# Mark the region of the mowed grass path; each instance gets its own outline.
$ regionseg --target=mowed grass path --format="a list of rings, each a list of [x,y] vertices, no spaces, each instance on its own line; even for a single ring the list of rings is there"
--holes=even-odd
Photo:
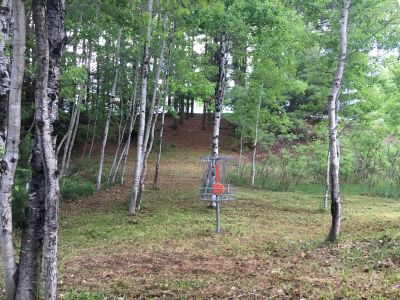
[[[324,244],[324,239],[329,229],[330,214],[320,210],[322,195],[270,192],[251,189],[237,188],[237,201],[222,205],[222,233],[214,234],[215,212],[197,199],[197,188],[200,177],[199,153],[181,151],[174,153],[170,151],[163,158],[160,191],[146,190],[143,201],[143,208],[134,220],[127,216],[127,205],[130,187],[112,187],[97,194],[62,206],[59,259],[60,263],[59,294],[62,299],[228,299],[260,299],[264,298],[285,299],[400,299],[400,202],[388,199],[364,197],[343,197],[343,209],[342,230],[339,243],[331,245]]]

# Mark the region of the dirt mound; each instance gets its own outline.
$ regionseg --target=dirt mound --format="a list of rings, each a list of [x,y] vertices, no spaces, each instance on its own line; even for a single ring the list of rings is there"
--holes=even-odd
[[[179,125],[178,129],[174,130],[173,127],[173,118],[167,117],[164,131],[165,135],[165,145],[174,145],[178,148],[190,148],[194,150],[200,150],[211,149],[211,145],[213,126],[212,124],[208,125],[204,131],[202,128],[202,124],[203,114],[194,114],[194,116],[184,120],[184,123]],[[220,145],[222,149],[232,149],[234,141],[234,128],[233,124],[226,120],[222,119],[221,121],[220,136]]]

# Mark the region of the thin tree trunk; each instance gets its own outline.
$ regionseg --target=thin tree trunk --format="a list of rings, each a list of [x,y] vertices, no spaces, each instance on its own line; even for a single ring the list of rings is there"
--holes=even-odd
[[[173,100],[174,110],[175,114],[176,113],[174,117],[173,128],[173,130],[177,130],[179,127],[179,116],[177,116],[179,113],[179,101],[180,97],[176,92]]]
[[[90,159],[93,148],[94,142],[95,141],[97,124],[99,110],[100,98],[100,75],[99,62],[97,59],[96,74],[96,111],[94,123],[93,127],[93,131],[90,149],[89,148],[88,158]]]
[[[219,142],[220,126],[222,110],[222,103],[224,95],[225,82],[227,62],[226,57],[227,50],[226,37],[226,33],[221,33],[219,40],[220,46],[217,56],[218,56],[219,69],[218,78],[215,90],[215,101],[214,124],[212,140],[212,156],[216,158],[219,156]],[[211,200],[210,207],[216,207],[216,202]],[[215,178],[211,178],[213,184],[214,182]],[[215,174],[215,170],[211,173]]]
[[[220,37],[220,47],[218,55],[219,69],[218,79],[215,91],[215,106],[214,121],[214,125],[212,141],[212,155],[218,158],[219,152],[219,138],[220,126],[222,107],[222,103],[224,95],[224,88],[226,73],[226,67],[227,63],[226,56],[227,51],[226,38],[226,34],[222,33]]]
[[[185,111],[185,95],[181,94],[180,95],[179,100],[180,98],[179,113],[179,124],[183,124],[184,123]]]
[[[193,96],[191,99],[191,108],[190,117],[194,117],[194,108],[195,100]]]
[[[331,192],[331,207],[332,221],[331,228],[326,240],[333,243],[337,238],[340,232],[341,210],[340,196],[339,173],[339,155],[337,137],[337,124],[336,120],[337,100],[341,85],[344,71],[347,47],[347,37],[348,17],[350,2],[350,0],[343,0],[343,8],[340,26],[340,34],[339,49],[338,64],[336,73],[331,87],[331,91],[328,100],[329,137],[330,153],[330,164]]]
[[[140,186],[140,178],[142,171],[142,164],[144,149],[143,147],[145,126],[147,90],[147,85],[149,69],[149,49],[151,37],[151,29],[153,4],[153,0],[147,0],[147,12],[149,15],[149,22],[146,28],[146,36],[144,46],[143,60],[142,73],[141,78],[142,76],[141,98],[140,101],[140,117],[138,137],[137,146],[137,155],[134,178],[133,181],[133,188],[129,206],[128,213],[132,216],[136,214],[136,208],[137,202]]]
[[[175,21],[173,24],[173,28],[169,36],[168,51],[166,69],[164,76],[164,88],[163,95],[164,99],[163,106],[161,121],[159,141],[159,146],[156,163],[155,172],[153,183],[153,189],[158,189],[158,181],[160,164],[162,151],[163,138],[165,123],[165,114],[167,109],[168,97],[169,75],[170,70],[171,56],[172,46],[175,29]]]
[[[86,152],[89,136],[89,132],[91,120],[91,112],[89,108],[90,96],[91,72],[91,68],[92,48],[92,43],[90,39],[88,41],[88,54],[86,58],[86,67],[88,74],[86,86],[86,97],[85,102],[86,108],[88,115],[88,122],[84,147],[82,152],[81,161],[82,161]]]
[[[11,74],[11,79],[9,92],[7,136],[6,142],[5,155],[0,161],[0,246],[3,264],[3,269],[6,294],[5,292],[6,299],[14,300],[16,284],[16,263],[13,244],[12,223],[12,210],[11,206],[12,194],[12,189],[14,182],[14,178],[19,156],[19,150],[21,123],[21,98],[25,61],[24,53],[25,51],[25,12],[23,0],[13,0],[13,7],[14,28],[13,39],[13,54]]]
[[[324,209],[327,209],[328,207],[329,188],[330,186],[330,152],[328,148],[327,163],[326,180],[325,188],[324,199]]]
[[[241,127],[240,144],[239,158],[238,167],[238,179],[240,176],[241,164],[242,160],[243,146],[243,134],[244,126]]]
[[[121,41],[122,29],[119,29],[118,34],[117,41],[115,75],[112,87],[111,94],[109,98],[108,105],[108,109],[105,127],[103,140],[100,157],[99,167],[97,179],[96,184],[96,190],[99,191],[101,187],[102,176],[104,161],[105,153],[105,149],[107,142],[109,128],[111,117],[116,90],[117,83],[119,74],[120,62],[120,45]]]
[[[68,150],[67,154],[67,158],[65,164],[65,169],[63,174],[61,175],[63,176],[67,174],[68,174],[69,167],[71,159],[71,156],[74,145],[75,140],[77,131],[79,127],[80,115],[80,103],[78,100],[78,104],[76,108],[77,111],[76,116],[75,125],[72,132],[71,141],[70,141]]]
[[[127,115],[127,117],[124,122],[123,121],[124,117],[123,110],[123,102],[121,98],[120,101],[120,119],[118,131],[118,143],[116,151],[113,160],[107,181],[107,183],[110,183],[111,179],[116,177],[112,175],[115,173],[116,174],[118,170],[117,165],[118,156],[122,157],[125,149],[125,146],[120,156],[119,154],[120,148],[122,144],[126,129],[129,117]],[[132,103],[131,102],[129,109],[129,111],[131,111],[131,107]],[[124,123],[124,125],[123,127],[121,123]]]
[[[99,98],[99,93],[97,93],[96,106],[95,121],[94,119],[93,131],[92,136],[91,143],[88,154],[88,158],[92,157],[91,156],[96,135],[97,122],[98,118],[99,108],[100,103]]]
[[[153,183],[153,189],[158,189],[158,182],[159,172],[161,157],[162,150],[163,136],[165,124],[165,119],[166,105],[168,89],[168,83],[166,83],[166,86],[164,94],[164,101],[162,114],[161,119],[160,131],[159,142],[159,147],[156,161],[155,172]]]
[[[207,108],[206,101],[204,101],[203,104],[203,109],[202,124],[202,130],[206,130],[207,120]]]
[[[190,106],[191,98],[189,97],[187,97],[186,102],[186,118],[188,121],[190,114]]]
[[[137,200],[137,206],[138,210],[140,209],[141,199],[142,192],[144,191],[145,178],[147,174],[147,162],[152,149],[153,142],[154,138],[154,130],[156,122],[157,122],[159,106],[160,98],[157,93],[158,89],[158,83],[160,79],[161,71],[164,67],[165,63],[164,62],[165,38],[161,37],[162,41],[161,43],[160,52],[156,74],[155,79],[151,104],[148,121],[147,123],[143,149],[144,152],[143,155],[142,172],[140,182],[140,189]],[[163,35],[166,31],[166,25],[167,19],[164,14],[163,21]],[[154,113],[155,109],[155,103],[157,98],[156,113]]]
[[[115,176],[113,176],[114,172],[116,174],[118,170],[117,169],[117,162],[118,156],[122,157],[123,155],[123,153],[122,152],[120,156],[119,154],[120,148],[122,144],[124,135],[125,135],[125,132],[128,120],[127,119],[122,129],[122,131],[119,130],[119,134],[117,147],[113,160],[110,170],[109,175],[107,181],[107,183],[110,183],[111,179]],[[123,151],[125,150],[125,146],[123,150]]]
[[[138,83],[139,79],[140,67],[140,52],[138,52],[138,57],[136,65],[134,84],[134,88],[132,92],[132,97],[131,103],[132,101],[132,110],[130,114],[130,122],[127,142],[125,147],[126,149],[123,153],[122,159],[123,161],[121,176],[121,185],[125,184],[124,183],[125,172],[126,168],[127,160],[129,156],[129,151],[131,142],[131,138],[133,130],[134,125],[136,121],[137,111],[136,105],[137,99]]]
[[[12,0],[2,0],[0,8],[0,149],[4,149],[6,142],[6,138],[7,110],[7,98],[10,86],[10,76],[9,71],[10,59],[7,53],[7,48],[10,36],[9,35],[10,26],[11,20]]]
[[[63,157],[61,165],[61,171],[60,176],[61,178],[65,176],[67,171],[66,164],[72,138],[73,134],[74,128],[76,125],[76,121],[78,113],[79,107],[79,99],[78,102],[73,104],[73,106],[71,114],[71,118],[69,126],[66,134],[63,139],[60,143],[57,150],[57,154],[59,152],[63,142],[65,139],[65,143],[63,153]]]
[[[258,137],[258,130],[259,118],[262,100],[262,95],[263,85],[261,85],[260,89],[260,93],[258,106],[256,118],[255,135],[253,143],[253,147],[252,166],[252,171],[251,182],[251,186],[254,186],[255,182],[256,166],[256,156]]]

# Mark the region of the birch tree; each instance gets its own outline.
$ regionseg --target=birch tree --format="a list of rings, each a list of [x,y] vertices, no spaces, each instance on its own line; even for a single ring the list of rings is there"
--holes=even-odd
[[[343,77],[345,65],[347,46],[347,39],[348,17],[350,5],[350,0],[343,0],[342,16],[340,22],[339,51],[337,69],[332,83],[331,90],[328,100],[329,139],[330,161],[331,200],[331,207],[332,221],[330,230],[326,240],[333,243],[337,238],[340,230],[341,210],[339,176],[339,155],[337,129],[337,99],[339,95]]]
[[[162,42],[161,43],[160,51],[154,84],[152,97],[150,109],[149,111],[145,134],[143,145],[143,155],[142,172],[140,182],[140,189],[137,201],[137,207],[140,208],[141,200],[141,196],[144,189],[145,180],[147,173],[147,162],[152,149],[154,138],[154,131],[156,123],[158,118],[158,114],[160,98],[158,95],[158,89],[160,78],[161,72],[165,67],[164,57],[165,43],[165,39],[164,35],[166,31],[167,19],[166,15],[164,15],[163,20],[163,31],[161,37]],[[155,103],[157,98],[157,104]]]
[[[5,147],[6,139],[6,114],[7,100],[8,92],[10,88],[10,79],[9,68],[10,60],[7,53],[7,48],[9,41],[9,34],[11,19],[12,0],[2,0],[0,8],[0,149],[3,149]]]
[[[212,156],[218,157],[219,153],[219,137],[220,127],[222,108],[222,101],[223,101],[226,76],[227,58],[226,60],[227,48],[226,33],[221,33],[219,39],[219,47],[218,58],[219,68],[218,79],[215,90],[215,101],[214,124],[212,140]]]
[[[146,27],[146,34],[144,46],[143,58],[143,62],[141,76],[142,81],[141,88],[140,108],[139,115],[140,119],[139,124],[139,128],[137,144],[137,150],[135,172],[134,170],[133,188],[129,206],[128,213],[132,216],[136,214],[138,196],[139,196],[140,183],[142,172],[142,168],[144,149],[144,140],[146,116],[147,85],[149,73],[149,60],[150,58],[149,51],[151,36],[152,22],[153,0],[147,0],[147,13],[149,18],[148,23]]]
[[[165,68],[164,79],[163,100],[163,104],[161,120],[160,128],[158,152],[156,161],[154,177],[153,182],[153,189],[158,189],[158,181],[159,173],[161,158],[163,141],[165,122],[165,116],[168,104],[168,97],[169,77],[171,60],[172,44],[175,31],[175,20],[173,23],[173,28],[170,33],[169,37],[168,46],[167,62]]]
[[[113,83],[110,95],[108,101],[108,107],[104,132],[102,145],[101,149],[99,167],[96,184],[96,190],[99,191],[101,187],[102,176],[104,161],[105,153],[105,149],[107,142],[110,123],[113,106],[113,103],[115,98],[116,88],[118,80],[120,64],[120,45],[121,41],[122,29],[119,29],[118,33],[116,51],[116,57],[115,74]]]
[[[14,21],[13,28],[13,39],[12,43],[13,47],[12,60],[11,77],[9,89],[7,137],[4,157],[0,161],[0,244],[3,266],[3,270],[5,283],[6,299],[14,299],[16,286],[15,280],[17,268],[14,251],[12,225],[12,213],[11,209],[12,193],[14,178],[19,156],[19,151],[21,124],[21,97],[23,80],[25,63],[25,12],[23,0],[14,0],[12,11]]]
[[[32,174],[28,202],[25,211],[25,219],[22,232],[21,250],[19,268],[19,275],[16,299],[37,299],[37,295],[42,253],[43,257],[45,299],[56,299],[57,281],[57,255],[58,233],[59,197],[59,188],[56,149],[56,126],[58,122],[58,110],[59,88],[61,55],[66,39],[64,27],[65,5],[64,0],[50,0],[46,2],[35,0],[32,3],[33,18],[35,26],[37,61],[35,96],[35,134],[32,155]]]
[[[262,95],[263,85],[261,85],[260,90],[259,101],[256,116],[256,122],[254,132],[253,148],[252,163],[252,169],[251,182],[251,186],[254,186],[255,182],[256,166],[256,156],[257,148],[259,124],[260,113],[262,101]]]
[[[139,56],[136,63],[135,74],[134,84],[132,93],[131,102],[132,103],[130,115],[130,120],[129,127],[128,136],[124,150],[124,151],[121,156],[122,161],[121,182],[121,186],[124,182],[125,172],[131,141],[131,139],[133,128],[135,124],[137,116],[137,104],[136,106],[137,98],[138,86],[140,66],[140,52],[138,52],[138,56]],[[113,182],[115,179],[114,177]],[[118,167],[117,170],[118,172]]]

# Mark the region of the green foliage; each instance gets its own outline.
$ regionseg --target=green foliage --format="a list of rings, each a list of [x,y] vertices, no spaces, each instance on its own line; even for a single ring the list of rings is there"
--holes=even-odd
[[[96,191],[92,182],[85,181],[80,178],[65,178],[62,183],[60,188],[61,192],[62,199],[68,201],[68,200],[72,200],[80,197],[90,195],[92,194]]]
[[[28,196],[28,191],[27,191],[24,183],[25,182],[18,178],[17,179],[14,185],[12,193],[12,210],[13,226],[18,227],[16,228],[21,228],[23,223],[24,217],[24,210],[27,202]]]
[[[87,76],[87,71],[84,67],[70,66],[67,69],[63,70],[60,81],[62,87],[60,92],[60,96],[69,100],[72,101],[76,98],[76,95],[82,95],[85,93],[85,89],[82,89],[82,85],[86,82]],[[78,84],[80,88],[78,90],[76,84]]]

